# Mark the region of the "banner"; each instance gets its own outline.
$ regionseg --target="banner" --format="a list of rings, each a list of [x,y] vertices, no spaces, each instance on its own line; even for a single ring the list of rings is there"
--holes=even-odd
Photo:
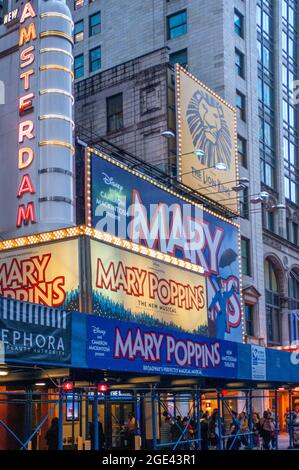
[[[3,346],[3,362],[28,362],[36,364],[42,363],[57,364],[71,364],[71,341],[72,331],[71,314],[61,310],[5,299],[0,299],[0,342]]]
[[[153,374],[169,374],[179,376],[194,376],[226,378],[238,378],[238,344],[225,341],[220,341],[197,335],[190,335],[174,331],[170,333],[164,330],[156,328],[151,328],[133,323],[105,319],[90,315],[87,319],[87,367],[95,369],[103,369]]]
[[[236,185],[237,176],[236,123],[236,113],[233,107],[226,102],[188,72],[178,65],[176,71],[177,126],[178,146],[178,177],[185,185],[195,190],[204,196],[224,206],[237,213],[238,205],[237,193],[231,189]],[[222,165],[221,169],[216,169],[218,165]]]
[[[93,313],[106,317],[130,321],[134,321],[152,326],[159,326],[165,328],[178,329],[182,331],[203,334],[208,334],[205,277],[201,275],[165,263],[96,241],[91,240],[92,285],[93,289]]]
[[[63,241],[18,249],[6,251],[0,253],[0,296],[37,304],[43,304],[48,306],[59,307],[69,310],[79,310],[79,281],[78,240]]]
[[[87,205],[90,209],[88,223],[96,229],[192,263],[202,267],[206,278],[208,321],[209,336],[234,341],[242,341],[242,317],[240,297],[239,227],[235,224],[182,198],[138,173],[130,170],[120,164],[116,165],[101,154],[91,153],[90,158],[91,189]]]

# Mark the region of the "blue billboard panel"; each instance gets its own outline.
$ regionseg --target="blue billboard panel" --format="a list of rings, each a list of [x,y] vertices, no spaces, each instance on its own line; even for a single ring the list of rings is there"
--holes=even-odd
[[[226,378],[238,378],[238,343],[216,340],[207,337],[169,331],[156,328],[151,328],[138,324],[105,319],[92,315],[86,317],[87,325],[87,343],[86,347],[87,365],[90,368],[153,374],[166,374],[184,376],[194,376]]]
[[[203,267],[206,280],[209,336],[232,341],[242,341],[242,318],[240,296],[239,233],[238,226],[186,200],[151,181],[142,175],[114,163],[97,154],[92,154],[90,158],[91,180],[90,202],[91,210],[91,225],[98,230],[133,242]]]

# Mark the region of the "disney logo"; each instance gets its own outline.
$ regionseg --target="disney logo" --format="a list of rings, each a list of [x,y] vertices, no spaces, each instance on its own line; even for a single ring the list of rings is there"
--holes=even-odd
[[[116,188],[120,191],[124,190],[123,189],[123,186],[122,186],[116,182],[115,182],[113,177],[111,177],[105,173],[103,172],[102,171],[103,179],[104,183],[107,185],[111,185],[112,187]]]
[[[100,328],[93,325],[92,324],[92,328],[93,334],[100,334],[104,336],[106,333],[106,331],[105,330],[101,330]]]

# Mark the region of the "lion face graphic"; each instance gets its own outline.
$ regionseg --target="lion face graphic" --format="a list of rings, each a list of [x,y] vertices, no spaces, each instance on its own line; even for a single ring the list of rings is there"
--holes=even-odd
[[[202,90],[197,90],[190,100],[186,115],[189,128],[192,138],[194,147],[203,150],[205,154],[204,157],[200,157],[201,163],[209,167],[213,167],[217,162],[224,162],[229,170],[231,164],[232,140],[230,132],[224,116],[223,109],[221,103]]]

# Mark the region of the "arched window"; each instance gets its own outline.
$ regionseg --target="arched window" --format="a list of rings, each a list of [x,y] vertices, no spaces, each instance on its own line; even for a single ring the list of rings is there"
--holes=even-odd
[[[281,331],[280,308],[280,297],[279,293],[277,276],[273,264],[270,260],[265,260],[265,286],[266,308],[267,336],[268,342],[273,344],[281,344]]]
[[[288,283],[288,293],[289,299],[288,306],[290,310],[299,310],[299,276],[295,271],[291,271],[289,276]]]

